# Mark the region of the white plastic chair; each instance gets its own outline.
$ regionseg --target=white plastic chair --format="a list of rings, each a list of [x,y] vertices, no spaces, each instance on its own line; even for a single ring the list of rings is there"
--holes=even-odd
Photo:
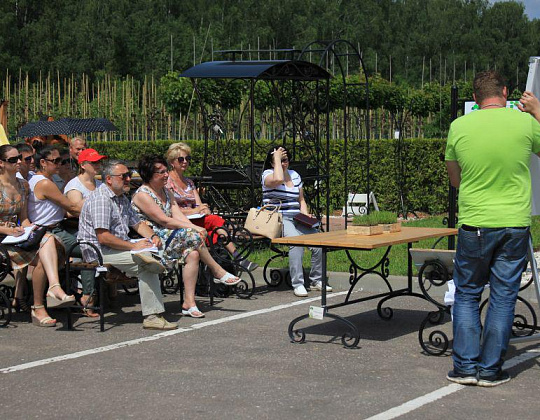
[[[367,209],[368,198],[368,194],[354,193],[349,193],[346,205],[346,209],[344,206],[342,212],[342,216],[351,217],[357,215],[363,215],[367,214],[368,208]],[[373,207],[375,211],[380,211],[375,197],[372,191],[369,195],[369,202]]]

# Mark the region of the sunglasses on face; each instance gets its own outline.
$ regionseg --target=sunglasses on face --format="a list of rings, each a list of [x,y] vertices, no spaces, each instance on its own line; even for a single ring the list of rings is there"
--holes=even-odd
[[[35,158],[34,157],[33,155],[29,156],[28,156],[23,159],[24,161],[28,163],[33,162],[31,161]]]
[[[61,165],[65,165],[70,163],[70,159],[68,158],[64,159],[62,159],[61,164]]]
[[[1,159],[2,161],[7,162],[13,164],[17,163],[20,159],[22,162],[22,155],[18,155],[18,156],[11,157],[9,158]]]
[[[43,159],[45,160],[52,163],[56,165],[60,164],[62,162],[62,158],[60,157],[58,157],[54,159]]]
[[[166,170],[161,170],[159,171],[155,171],[152,173],[156,174],[163,175],[169,172]]]
[[[184,160],[189,163],[190,161],[191,163],[192,158],[193,157],[189,155],[185,157],[181,156],[177,158],[177,159],[179,163],[183,163],[184,161]]]
[[[287,158],[281,159],[281,162],[284,163],[288,163],[289,161],[289,159]]]
[[[113,174],[109,175],[112,176],[120,177],[124,180],[130,179],[132,177],[132,173],[133,172],[129,171],[122,174]]]

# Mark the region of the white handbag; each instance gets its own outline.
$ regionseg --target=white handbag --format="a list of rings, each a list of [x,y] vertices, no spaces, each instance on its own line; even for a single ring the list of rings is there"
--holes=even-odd
[[[283,229],[282,215],[279,211],[281,208],[281,204],[277,205],[269,204],[259,208],[251,208],[247,216],[244,227],[253,234],[260,235],[271,239],[281,237]]]

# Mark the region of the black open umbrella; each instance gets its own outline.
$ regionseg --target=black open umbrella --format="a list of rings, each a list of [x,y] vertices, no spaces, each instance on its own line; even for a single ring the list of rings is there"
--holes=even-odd
[[[27,123],[18,131],[17,136],[22,137],[46,136],[57,135],[68,135],[80,133],[102,132],[113,131],[118,131],[115,125],[105,118],[92,118],[84,119],[62,118],[62,119],[51,121],[39,121]]]

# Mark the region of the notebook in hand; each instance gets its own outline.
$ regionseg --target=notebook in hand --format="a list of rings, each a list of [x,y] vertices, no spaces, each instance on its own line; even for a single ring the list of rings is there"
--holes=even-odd
[[[320,226],[320,222],[317,218],[313,217],[300,213],[299,213],[294,216],[294,221],[308,227],[313,228],[317,228]]]

